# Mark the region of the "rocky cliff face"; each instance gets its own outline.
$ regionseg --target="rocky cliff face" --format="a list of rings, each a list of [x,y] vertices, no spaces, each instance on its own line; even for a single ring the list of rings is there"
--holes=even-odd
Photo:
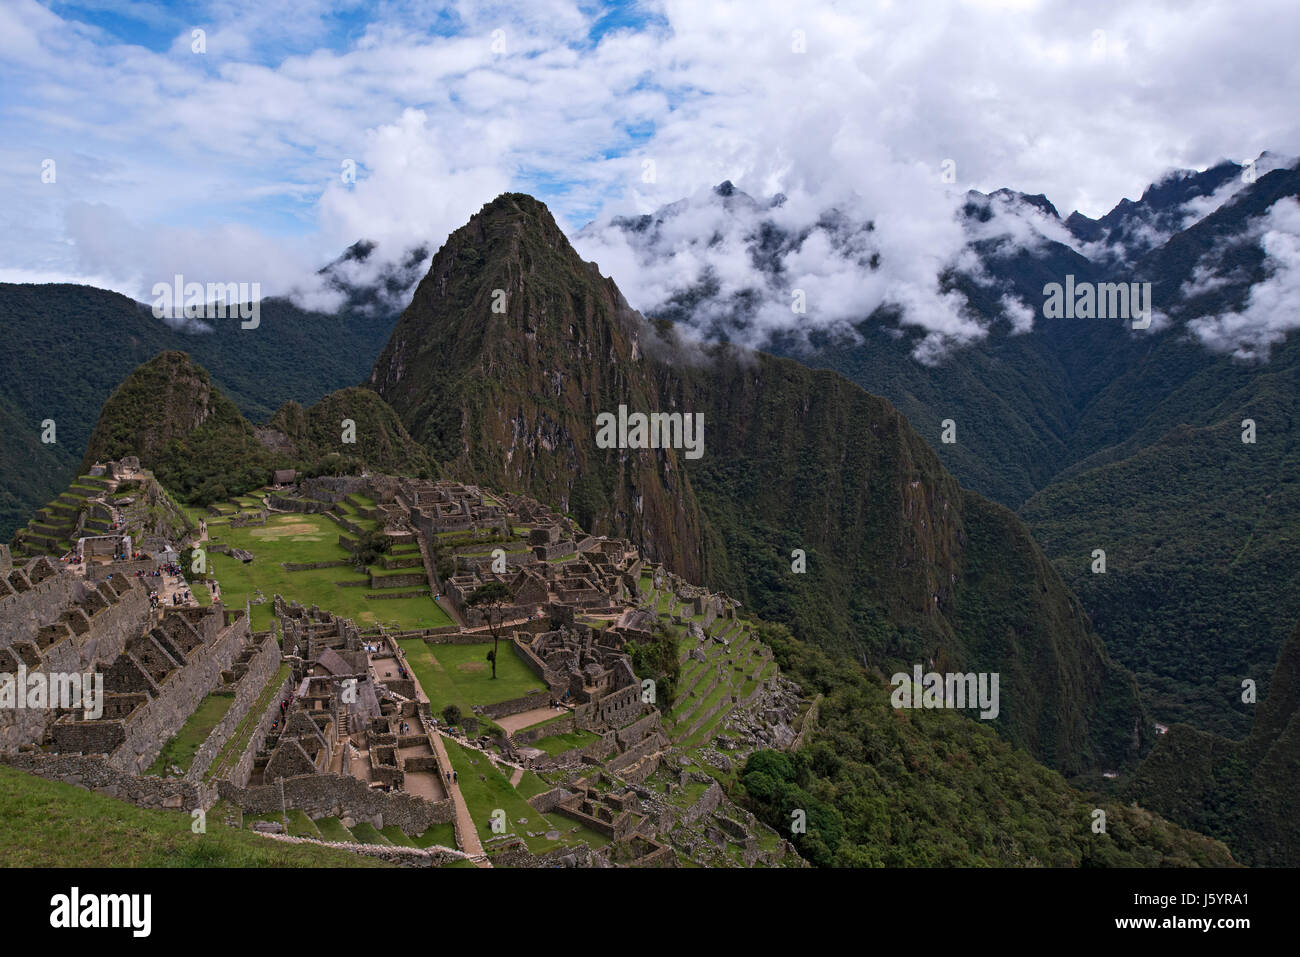
[[[1129,761],[1144,749],[1148,726],[1131,677],[1110,660],[1075,600],[1012,513],[962,489],[896,409],[835,374],[748,350],[684,341],[670,322],[648,323],[629,307],[614,284],[576,254],[542,203],[523,194],[505,194],[483,208],[442,247],[372,371],[370,384],[396,411],[413,437],[458,477],[528,493],[570,512],[596,534],[625,534],[676,572],[738,596],[761,616],[790,622],[805,635],[887,673],[917,663],[940,670],[1000,671],[1003,733],[1055,766],[1070,771]],[[596,442],[599,414],[630,412],[700,414],[704,422],[703,454],[695,459],[679,448],[602,448]],[[795,549],[804,551],[806,572],[794,571]]]
[[[568,512],[594,534],[628,533],[652,557],[695,579],[701,572],[701,519],[677,450],[665,449],[656,454],[608,455],[594,446],[596,415],[625,405],[647,411],[661,407],[654,367],[637,344],[646,327],[611,282],[579,258],[542,204],[528,196],[507,193],[451,235],[436,257],[371,373],[370,383],[398,414],[414,437],[454,474],[492,486],[523,490]]]

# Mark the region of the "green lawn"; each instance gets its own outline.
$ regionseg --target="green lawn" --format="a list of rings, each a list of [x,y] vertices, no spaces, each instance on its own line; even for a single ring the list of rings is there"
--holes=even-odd
[[[372,825],[367,822],[361,821],[350,827],[356,842],[368,844],[380,844],[387,845],[392,843]]]
[[[287,813],[289,823],[288,832],[292,836],[320,839],[321,835],[318,829],[305,812],[299,809],[289,809]]]
[[[551,756],[555,756],[571,749],[588,745],[597,740],[599,736],[585,730],[577,729],[570,732],[544,737],[534,742],[532,746]]]
[[[429,700],[436,715],[448,704],[456,704],[464,714],[470,714],[470,704],[490,704],[519,697],[532,690],[545,690],[545,684],[526,667],[505,641],[499,642],[496,680],[491,677],[491,665],[485,658],[492,643],[465,645],[429,645],[420,639],[407,639],[399,642],[416,677]]]
[[[205,834],[192,833],[192,818],[188,811],[149,810],[68,784],[49,781],[6,767],[0,767],[0,867],[385,867],[384,862],[332,848],[281,843],[243,830],[226,827],[219,813],[207,814]]]
[[[457,847],[454,825],[450,822],[431,825],[421,836],[409,837],[408,841],[415,847],[426,848],[436,845],[456,849]]]
[[[519,783],[516,787],[516,791],[526,799],[553,789],[551,785],[545,782],[539,775],[532,771],[525,771]]]
[[[334,842],[353,842],[353,836],[341,823],[339,819],[335,817],[317,819],[314,823],[323,840]]]
[[[240,607],[260,589],[266,602],[252,605],[252,628],[257,631],[269,630],[272,614],[271,598],[277,592],[288,601],[297,600],[305,606],[317,605],[365,626],[380,623],[406,628],[436,628],[455,623],[431,597],[372,600],[366,598],[370,587],[338,587],[336,581],[369,581],[368,576],[346,566],[290,572],[281,563],[311,563],[351,559],[351,554],[337,542],[342,529],[324,515],[272,514],[266,525],[237,528],[209,525],[209,536],[212,542],[251,551],[255,559],[247,565],[229,556],[207,551],[209,573],[219,581],[226,606]]]
[[[563,833],[572,825],[565,825],[562,818],[553,822],[531,807],[494,765],[480,752],[464,748],[456,741],[444,738],[445,745],[452,764],[458,775],[460,788],[478,832],[480,840],[485,843],[498,835],[492,832],[492,814],[499,808],[506,813],[506,832],[515,834],[526,841],[532,853],[543,853],[561,845],[563,840],[549,840],[543,836],[529,837],[526,832],[530,830],[541,834],[553,830]],[[527,819],[525,824],[516,823],[522,818]]]
[[[188,772],[196,752],[233,704],[235,699],[233,695],[209,694],[203,699],[178,732],[164,747],[147,773],[154,775],[165,776],[169,767],[174,764],[184,772]]]

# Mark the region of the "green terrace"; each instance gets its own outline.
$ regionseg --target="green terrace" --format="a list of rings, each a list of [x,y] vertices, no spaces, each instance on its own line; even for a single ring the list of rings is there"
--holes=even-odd
[[[697,646],[688,636],[680,641],[682,668],[678,695],[666,719],[666,728],[674,742],[687,751],[709,744],[736,704],[755,692],[761,682],[776,673],[775,662],[761,654],[761,645],[746,624],[739,620],[720,619],[712,624],[707,634],[728,639],[726,646],[716,641],[709,641],[700,646],[706,661],[699,661],[689,653]]]
[[[348,533],[324,514],[270,513],[265,524],[233,528],[215,519],[207,521],[210,543],[246,550],[255,556],[249,564],[211,549],[206,550],[208,574],[219,582],[226,606],[241,607],[246,600],[253,600],[251,625],[257,631],[271,628],[271,598],[275,593],[308,607],[315,605],[356,621],[360,627],[381,624],[409,630],[450,626],[454,621],[433,599],[426,583],[393,589],[400,597],[383,597],[384,589],[371,587],[389,576],[423,574],[423,565],[393,569],[374,564],[365,572],[353,567],[354,555],[338,541]],[[350,520],[362,527],[375,527],[375,521],[350,511]],[[327,567],[289,570],[286,566],[323,564]],[[418,548],[397,553],[398,557],[418,557]]]
[[[472,715],[471,706],[492,704],[520,697],[534,690],[545,690],[545,683],[525,666],[506,640],[498,644],[497,679],[491,678],[491,664],[485,659],[492,643],[474,644],[430,644],[419,638],[398,640],[409,667],[429,700],[434,714],[438,715],[447,705],[455,704],[464,715]]]
[[[418,835],[408,835],[399,828],[391,825],[378,829],[366,822],[356,822],[349,826],[335,816],[312,818],[300,809],[288,809],[286,814],[248,814],[225,802],[219,802],[209,816],[219,814],[235,822],[235,826],[250,830],[259,822],[278,823],[285,827],[290,836],[335,843],[351,843],[426,849],[436,846],[457,849],[454,826],[451,822],[434,824]]]
[[[29,524],[15,535],[15,549],[21,553],[36,555],[46,553],[59,555],[71,548],[79,516],[83,510],[89,507],[88,500],[100,494],[108,487],[108,483],[97,477],[87,475],[79,477],[55,499],[36,512]],[[107,530],[108,522],[88,519],[86,529],[91,535]]]
[[[420,835],[407,835],[399,827],[389,825],[380,830],[365,822],[358,822],[348,826],[335,816],[313,819],[300,809],[288,809],[287,814],[287,832],[292,836],[339,843],[343,842],[427,849],[433,845],[457,849],[453,824],[449,822],[432,825]],[[265,815],[258,817],[243,815],[243,826],[248,827],[261,820],[286,823],[285,819],[277,815]]]
[[[642,574],[638,582],[641,604],[655,613],[677,636],[681,671],[675,699],[664,715],[665,728],[673,742],[687,754],[708,745],[721,730],[724,722],[735,707],[756,691],[760,683],[773,675],[778,668],[771,659],[763,657],[760,644],[749,624],[740,619],[717,618],[705,631],[708,637],[726,639],[727,645],[711,640],[698,645],[706,660],[698,661],[691,653],[697,646],[686,624],[677,624],[670,619],[679,618],[684,622],[701,621],[705,616],[687,613],[692,607],[669,590],[654,589],[651,574]]]
[[[207,695],[172,739],[168,741],[146,774],[164,776],[174,764],[183,774],[188,772],[198,749],[228,712],[235,700],[234,692],[220,692]]]
[[[289,662],[282,662],[276,673],[270,677],[247,714],[236,728],[210,765],[205,776],[208,781],[215,780],[237,763],[242,754],[246,750],[259,721],[269,707],[278,689],[292,671]]]
[[[558,815],[546,816],[532,808],[521,793],[509,784],[509,780],[482,752],[464,747],[454,740],[443,738],[453,769],[457,772],[459,785],[480,839],[488,853],[513,835],[524,840],[531,852],[539,854],[561,847],[585,843],[594,848],[606,845],[609,840],[601,834]],[[506,834],[495,834],[492,830],[493,813],[498,809],[505,810]]]

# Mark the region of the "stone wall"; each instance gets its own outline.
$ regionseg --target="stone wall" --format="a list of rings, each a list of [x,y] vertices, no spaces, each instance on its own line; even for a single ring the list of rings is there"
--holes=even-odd
[[[557,787],[527,799],[529,805],[542,814],[548,814],[561,802],[573,797],[575,793],[562,787]]]
[[[427,577],[422,569],[418,572],[403,574],[391,574],[377,575],[373,573],[370,575],[369,584],[371,588],[422,588],[427,587]]]
[[[173,778],[169,779],[137,776],[114,766],[104,757],[87,755],[61,755],[31,752],[0,756],[0,762],[46,779],[60,781],[103,793],[145,808],[193,810],[197,808],[209,809],[217,800],[217,789],[203,783]]]
[[[539,856],[531,853],[521,838],[508,847],[493,854],[491,858],[495,866],[518,868],[543,868],[566,867],[573,868],[606,867],[612,866],[602,856],[592,851],[590,847],[584,843],[571,848],[560,847]]]
[[[661,733],[656,731],[629,748],[608,762],[607,767],[610,772],[617,773],[635,764],[643,758],[667,746],[667,738]]]
[[[320,476],[305,479],[300,482],[299,489],[304,496],[329,500],[334,502],[351,494],[365,494],[369,486],[369,479],[358,476]]]
[[[491,644],[492,640],[490,635],[486,633],[466,633],[457,628],[447,631],[440,629],[426,629],[424,633],[426,644],[435,647],[441,644],[454,644],[458,645],[471,644]]]
[[[570,714],[542,725],[516,731],[510,736],[515,746],[529,745],[543,737],[571,732],[576,729],[576,719]]]
[[[512,639],[511,644],[516,654],[524,664],[531,671],[543,682],[550,686],[552,680],[548,678],[546,666],[531,648],[516,639]]]
[[[310,817],[350,817],[367,822],[379,829],[392,825],[411,836],[422,834],[431,824],[451,822],[456,814],[452,800],[433,802],[415,795],[399,792],[386,792],[370,788],[367,783],[349,775],[322,773],[286,778],[283,782],[284,807],[301,809]],[[277,781],[253,787],[238,787],[227,780],[218,783],[219,796],[254,814],[278,813],[281,808],[281,789]]]
[[[102,581],[116,574],[134,578],[137,572],[142,571],[149,573],[157,569],[160,564],[158,560],[149,559],[137,561],[121,561],[105,563],[88,562],[85,567],[85,580],[95,582]],[[147,578],[145,583],[150,584]]]
[[[156,616],[149,606],[147,592],[127,578],[91,586],[70,574],[56,574],[38,583],[28,591],[6,597],[0,605],[0,670],[16,674],[18,661],[23,661],[29,673],[87,673],[101,671],[121,653],[128,641],[147,629]],[[51,709],[0,709],[0,751],[10,751],[42,741],[57,714]],[[64,637],[38,649],[38,639],[43,629],[63,622]]]
[[[640,685],[634,683],[612,691],[600,698],[592,716],[593,731],[598,726],[620,727],[639,717],[644,707]]]
[[[264,509],[260,509],[252,512],[241,512],[229,518],[228,522],[229,528],[238,528],[257,525],[258,526],[265,525],[268,517],[268,512]]]
[[[279,702],[285,698],[294,684],[293,674],[289,673],[284,679],[276,691],[269,699],[268,705],[256,725],[243,752],[231,771],[225,776],[228,781],[240,786],[246,785],[253,772],[257,754],[262,750],[273,723],[277,722],[280,716]]]
[[[476,712],[491,719],[495,719],[547,706],[554,697],[549,690],[541,690],[513,699],[489,705],[476,706]]]
[[[308,514],[321,514],[326,512],[332,507],[332,503],[309,499],[291,497],[272,492],[268,497],[269,504],[278,511]]]
[[[616,733],[616,738],[621,746],[626,748],[639,743],[646,737],[656,731],[662,731],[659,711],[654,711],[639,720],[620,729]]]
[[[249,661],[248,670],[238,684],[235,691],[235,700],[221,720],[198,749],[185,776],[186,780],[199,781],[223,747],[254,705],[265,686],[279,667],[281,659],[280,648],[272,635],[268,634],[263,640],[256,655]]]
[[[256,832],[267,838],[293,844],[309,844],[340,849],[383,860],[405,867],[441,867],[459,861],[469,859],[468,855],[455,849],[435,845],[425,849],[408,847],[367,844],[352,842],[327,842],[281,834]]]
[[[132,712],[124,724],[126,739],[108,758],[114,766],[140,774],[152,764],[164,745],[183,725],[204,697],[221,684],[221,673],[229,669],[250,636],[248,619],[240,614],[214,640],[199,647],[194,655],[164,681],[157,694]]]
[[[699,800],[694,804],[680,811],[678,815],[679,825],[691,825],[704,816],[712,813],[722,803],[723,793],[721,788],[716,780],[699,772],[692,772],[690,776],[692,780],[708,780],[709,786]]]

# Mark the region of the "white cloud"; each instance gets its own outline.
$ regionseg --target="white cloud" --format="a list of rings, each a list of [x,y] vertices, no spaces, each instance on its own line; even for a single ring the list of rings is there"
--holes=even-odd
[[[11,274],[111,276],[115,288],[140,297],[159,271],[209,276],[268,274],[263,286],[326,296],[312,272],[358,238],[377,239],[385,252],[439,243],[472,212],[505,188],[540,192],[568,231],[614,212],[648,211],[728,179],[756,196],[789,195],[774,220],[810,235],[782,258],[786,273],[776,288],[762,288],[751,335],[791,323],[789,288],[805,288],[810,307],[799,328],[836,329],[886,303],[905,308],[904,322],[924,334],[923,357],[985,334],[938,279],[945,269],[971,265],[955,210],[970,185],[988,192],[1005,185],[1096,216],[1174,166],[1205,166],[1223,156],[1249,157],[1266,148],[1300,153],[1300,129],[1291,100],[1300,78],[1291,45],[1300,11],[1282,0],[1243,5],[1226,2],[992,3],[876,4],[846,8],[826,0],[648,4],[652,24],[587,41],[600,8],[562,0],[521,5],[387,0],[372,8],[349,0],[219,0],[204,7],[209,53],[191,54],[187,28],[160,52],[121,42],[31,0],[0,5],[0,77],[10,104],[0,118],[0,182],[11,223],[0,234],[0,262]],[[689,230],[715,225],[706,206],[693,202],[663,240],[672,255],[653,266],[606,234],[588,236],[581,247],[618,281],[634,307],[651,310],[676,280],[709,269],[727,293],[756,289],[743,236],[727,234],[714,248],[690,244]],[[879,269],[862,268],[853,246],[838,248],[816,222],[831,207],[877,225],[863,247],[880,255]],[[1009,249],[1063,237],[1060,225],[1025,210],[1005,210],[990,223]],[[369,17],[348,43],[329,42],[333,16]],[[39,183],[41,158],[59,159],[58,186]],[[355,185],[339,181],[340,163],[350,157],[359,167]],[[939,181],[943,160],[955,161],[956,183]],[[654,182],[642,182],[644,160],[654,160]],[[496,29],[503,30],[506,53],[491,49]],[[1227,193],[1186,212],[1200,216]]]
[[[1294,197],[1286,197],[1274,203],[1256,225],[1259,232],[1259,242],[1264,252],[1267,278],[1251,287],[1244,307],[1239,311],[1191,320],[1187,326],[1204,344],[1215,351],[1228,352],[1241,359],[1267,359],[1272,347],[1282,341],[1290,331],[1300,328],[1300,204]]]

